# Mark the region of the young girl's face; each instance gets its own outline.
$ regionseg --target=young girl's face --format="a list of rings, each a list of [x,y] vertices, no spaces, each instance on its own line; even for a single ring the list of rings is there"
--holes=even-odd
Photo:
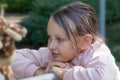
[[[50,21],[49,19],[47,30],[49,38],[48,41],[48,48],[50,49],[53,56],[53,60],[57,61],[61,61],[64,62],[72,60],[77,54],[76,55],[75,48],[72,47],[74,47],[72,42],[70,41],[66,35],[65,31],[51,18],[50,17]],[[79,40],[79,47],[81,45]]]

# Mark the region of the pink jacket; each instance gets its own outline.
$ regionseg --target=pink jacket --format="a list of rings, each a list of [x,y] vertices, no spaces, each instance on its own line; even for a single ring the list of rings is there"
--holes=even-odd
[[[63,80],[120,80],[120,72],[118,67],[116,66],[114,58],[106,45],[102,43],[103,44],[99,44],[96,42],[90,47],[91,48],[85,51],[85,52],[81,54],[70,62],[70,64],[75,65],[67,71],[64,75]],[[38,68],[42,67],[46,67],[48,62],[50,62],[52,59],[51,53],[48,48],[40,48],[39,50],[35,50],[25,49],[16,50],[16,58],[12,65],[12,66],[15,76],[21,78],[32,77],[34,73]]]

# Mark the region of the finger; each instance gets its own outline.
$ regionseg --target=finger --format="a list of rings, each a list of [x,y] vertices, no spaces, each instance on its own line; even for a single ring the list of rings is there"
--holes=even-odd
[[[59,67],[64,68],[66,66],[65,63],[59,62],[52,62],[52,64],[50,65]]]
[[[67,69],[68,68],[72,68],[74,66],[68,63],[65,63]]]
[[[45,68],[45,73],[48,73],[50,69],[50,66],[47,66],[46,70]]]
[[[45,73],[49,73],[51,69],[52,66],[57,66],[57,62],[49,62],[47,68],[45,69]]]
[[[64,70],[64,68],[57,67],[53,66],[50,71],[50,72],[54,72],[61,80],[63,78]]]
[[[46,69],[45,68],[45,73],[48,73],[52,65],[52,62],[49,62]]]
[[[56,72],[60,70],[60,68],[55,66],[52,66],[50,70],[50,72]]]
[[[49,63],[45,71],[45,73],[52,72],[50,70],[52,69],[50,68],[54,66],[64,68],[66,67],[66,64],[61,62],[59,62],[53,61]]]

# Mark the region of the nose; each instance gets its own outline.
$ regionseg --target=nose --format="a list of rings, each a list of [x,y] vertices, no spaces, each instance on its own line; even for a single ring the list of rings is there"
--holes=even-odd
[[[48,43],[48,46],[50,50],[55,50],[57,45],[57,42],[53,40],[52,41]]]

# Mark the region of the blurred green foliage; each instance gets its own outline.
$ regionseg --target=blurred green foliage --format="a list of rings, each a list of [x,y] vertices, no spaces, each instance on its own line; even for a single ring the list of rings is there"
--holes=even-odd
[[[4,7],[6,9],[7,12],[13,12],[13,13],[24,13],[30,11],[32,7],[32,3],[34,0],[29,0],[28,2],[27,0],[0,0],[0,6],[4,6]],[[5,6],[4,6],[5,5]]]
[[[0,3],[0,8],[3,7],[1,8],[7,9],[8,7],[8,5],[4,3]]]
[[[99,15],[99,1],[101,0],[28,0],[30,1],[26,0],[0,0],[0,6],[4,6],[5,8],[8,12],[12,12],[16,13],[17,12],[21,13],[25,13],[29,12],[29,17],[23,20],[20,24],[24,26],[28,29],[28,33],[26,39],[25,37],[21,43],[23,43],[27,45],[33,46],[33,48],[37,48],[41,46],[46,46],[47,44],[47,35],[46,31],[47,23],[52,12],[59,8],[60,7],[69,3],[75,2],[78,1],[82,1],[91,5],[94,7],[98,15]],[[120,5],[119,7],[120,0],[106,0],[106,20],[108,23],[112,23],[112,21],[117,20],[119,20],[120,18]],[[111,39],[109,44],[111,44],[115,42],[113,41],[119,42],[118,38],[114,37],[116,36],[107,35],[110,37],[108,38],[113,37],[112,39]],[[119,29],[112,29],[114,30],[113,34],[114,33],[118,35],[120,33],[116,33],[118,32],[117,30]],[[99,19],[99,16],[98,17]]]
[[[117,61],[120,61],[120,53],[119,55],[120,49],[120,34],[119,36],[120,32],[120,23],[116,22],[113,23],[108,25],[107,26],[106,28],[107,32],[106,30],[107,36],[106,34],[107,38],[106,40],[108,41],[106,41],[108,46],[109,46],[110,49],[112,53],[115,57]]]
[[[47,1],[49,0],[36,0],[31,4],[33,5],[32,9],[30,13],[30,17],[24,20],[22,20],[24,21],[20,24],[23,25],[28,29],[28,33],[27,37],[23,40],[23,42],[29,44],[33,44],[31,45],[35,47],[33,48],[37,48],[41,46],[46,46],[47,44],[47,32],[46,34],[47,23],[52,12],[59,8],[60,7],[69,3],[75,2],[76,1],[80,1],[78,0],[56,0],[58,1],[52,0]],[[94,1],[95,4],[99,4],[98,3],[96,0],[92,0],[90,1]],[[87,2],[89,1],[87,0],[82,0]],[[96,6],[98,5],[93,5]],[[92,2],[91,3],[92,5]]]
[[[120,0],[114,0],[116,1],[112,0],[106,0],[106,20],[107,22],[111,22],[117,19],[120,19]]]

